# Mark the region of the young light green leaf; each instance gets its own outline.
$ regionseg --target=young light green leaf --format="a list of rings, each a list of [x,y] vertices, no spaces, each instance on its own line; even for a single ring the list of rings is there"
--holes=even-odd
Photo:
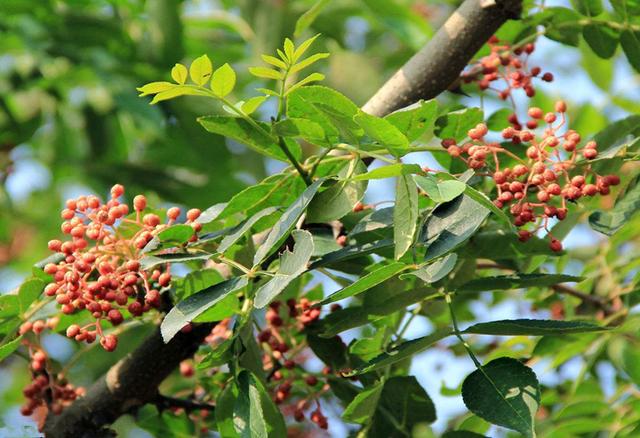
[[[255,112],[270,96],[256,96],[249,99],[241,105],[241,109],[245,115],[249,115]]]
[[[287,38],[285,38],[284,44],[283,49],[284,47],[284,52],[287,58],[288,59],[289,59],[292,64],[295,62],[294,57],[295,48],[294,44],[291,39]]]
[[[259,308],[263,308],[279,295],[287,286],[291,282],[307,270],[307,265],[313,253],[314,246],[311,233],[305,230],[294,230],[292,234],[295,241],[293,252],[285,251],[280,257],[280,265],[275,275],[266,283],[257,290],[254,301],[254,307]]]
[[[424,174],[424,172],[419,165],[415,164],[396,163],[376,168],[368,172],[353,177],[350,179],[357,181],[376,179],[382,179],[399,176],[414,174]]]
[[[396,197],[394,209],[394,239],[395,249],[394,256],[396,260],[400,259],[413,244],[414,239],[418,225],[418,215],[419,213],[417,188],[414,180],[411,175],[402,175],[397,178],[396,185]]]
[[[276,57],[269,55],[264,54],[260,56],[265,62],[279,68],[284,70],[287,68],[287,64],[283,61]]]
[[[214,285],[197,293],[190,296],[173,307],[165,317],[161,324],[161,332],[164,342],[167,343],[187,324],[230,294],[235,292],[246,286],[248,282],[246,277],[236,277]]]
[[[316,0],[316,1],[309,10],[308,10],[297,20],[294,33],[294,37],[299,38],[305,30],[315,21],[317,17],[322,11],[330,2],[332,0]],[[297,50],[296,52],[307,42],[305,41]],[[314,40],[317,36],[313,37]]]
[[[629,221],[640,209],[640,184],[637,183],[635,186],[627,191],[622,198],[617,201],[614,207],[606,211],[596,211],[589,216],[589,225],[595,230],[601,233],[611,236]]]
[[[414,179],[418,186],[420,188],[425,192],[430,199],[437,203],[441,203],[450,201],[454,199],[465,191],[466,186],[463,182],[455,180],[447,180],[440,182],[431,174],[427,174],[423,176],[419,175],[414,176]]]
[[[429,347],[439,341],[453,334],[450,329],[440,329],[427,336],[407,341],[392,348],[381,354],[366,364],[343,374],[347,377],[363,374],[388,366],[408,358],[427,349]]]
[[[172,78],[176,83],[180,85],[184,85],[186,81],[188,76],[188,72],[186,66],[177,62],[173,68],[172,67],[171,74]]]
[[[298,59],[300,59],[313,43],[320,35],[321,34],[317,34],[303,42],[298,46],[294,52],[294,56],[293,63],[297,62]]]
[[[347,179],[336,182],[330,187],[317,195],[309,205],[307,212],[307,222],[312,223],[327,223],[334,220],[340,219],[353,210],[353,207],[363,198],[367,185],[367,181],[356,181]],[[357,175],[366,172],[367,168],[360,159],[352,160],[339,172],[338,176],[342,178],[347,178],[352,175]]]
[[[236,81],[236,74],[229,64],[225,63],[213,73],[211,84],[211,89],[215,95],[222,98],[225,97],[233,91]]]
[[[582,321],[550,320],[516,319],[514,320],[501,320],[475,324],[463,331],[465,333],[512,336],[534,336],[561,335],[579,333],[607,331],[608,327],[602,327],[588,322]]]
[[[310,83],[324,80],[325,76],[323,74],[315,72],[309,75],[288,88],[286,92],[285,91],[285,96],[289,95],[289,94],[298,89]]]
[[[265,240],[256,252],[253,262],[254,267],[257,266],[277,248],[288,235],[315,195],[325,179],[321,178],[316,181],[303,192],[300,196],[283,214],[277,223],[273,227]]]
[[[489,422],[518,431],[528,438],[534,438],[536,435],[534,427],[534,417],[540,403],[540,392],[538,380],[534,372],[518,360],[510,358],[500,358],[490,362],[472,373],[464,380],[462,388],[463,401],[470,411]]]
[[[195,59],[190,66],[189,70],[189,74],[191,79],[196,85],[200,86],[204,86],[209,80],[211,76],[213,67],[211,61],[206,54]]]
[[[521,274],[477,278],[468,282],[457,288],[457,292],[473,292],[497,290],[504,290],[533,287],[545,287],[565,282],[580,282],[584,278],[562,274],[553,274],[535,273],[527,274],[523,273]]]
[[[231,233],[224,237],[217,249],[218,253],[223,253],[240,239],[246,233],[261,219],[274,213],[279,209],[276,207],[269,207],[253,215],[233,229]]]
[[[287,436],[284,419],[260,380],[253,374],[249,371],[243,369],[236,378],[239,392],[238,397],[235,401],[233,413],[235,431],[243,438],[279,438]]]
[[[139,97],[148,96],[146,95],[155,94],[171,90],[177,87],[177,85],[169,82],[163,81],[165,82],[152,82],[144,85],[135,89],[140,92]]]
[[[207,96],[207,94],[197,89],[186,86],[173,85],[173,88],[157,93],[154,97],[150,103],[152,105],[162,101],[168,100],[177,97],[189,95],[198,96]]]
[[[355,122],[364,130],[366,135],[374,141],[379,143],[382,147],[387,148],[389,152],[399,157],[405,154],[408,150],[409,146],[409,142],[406,136],[395,127],[392,123],[387,120],[359,111],[354,118]]]
[[[383,383],[382,382],[365,389],[357,395],[345,409],[342,416],[345,421],[353,423],[364,424],[371,420],[377,409],[383,387]]]
[[[416,140],[427,133],[431,133],[435,123],[438,107],[436,99],[426,101],[421,100],[415,104],[397,111],[386,116],[385,119],[393,124],[401,132],[405,135],[410,142]]]
[[[273,69],[265,67],[250,67],[249,72],[253,75],[260,78],[268,79],[283,80],[283,74]]]
[[[359,294],[368,290],[374,286],[379,284],[393,277],[404,270],[409,269],[405,264],[398,262],[393,262],[393,263],[383,266],[360,278],[350,285],[330,295],[321,302],[320,305],[325,305]]]
[[[317,53],[299,62],[293,66],[290,70],[290,74],[296,73],[311,65],[320,60],[329,57],[330,53]]]

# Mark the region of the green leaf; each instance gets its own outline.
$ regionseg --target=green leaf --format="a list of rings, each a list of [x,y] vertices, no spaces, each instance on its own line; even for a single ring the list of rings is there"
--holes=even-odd
[[[186,81],[188,76],[188,72],[186,67],[180,63],[176,63],[174,67],[172,68],[171,73],[172,78],[176,83],[180,85],[184,85]]]
[[[269,438],[267,437],[279,438],[287,436],[285,423],[281,413],[274,403],[260,380],[250,372],[243,369],[237,377],[237,384],[239,393],[234,405],[234,413],[233,411],[235,431],[243,438]]]
[[[383,282],[394,276],[408,267],[404,263],[394,262],[392,263],[381,267],[360,278],[350,285],[330,295],[321,302],[320,305],[325,305],[331,303],[359,294],[368,290],[374,286]]]
[[[364,217],[353,227],[349,233],[350,237],[361,233],[365,233],[385,228],[391,227],[393,223],[393,207],[386,207],[371,212]]]
[[[446,254],[471,237],[489,214],[489,210],[478,203],[465,194],[463,194],[454,200],[440,205],[435,209],[427,219],[422,230],[422,239],[428,248],[424,259],[428,261]]]
[[[270,96],[256,96],[249,99],[241,105],[241,109],[247,116],[255,112]]]
[[[510,126],[510,124],[508,120],[509,116],[513,113],[513,109],[503,108],[491,114],[491,116],[487,119],[486,124],[490,131],[499,131]]]
[[[232,92],[235,86],[236,80],[236,74],[229,64],[225,63],[213,73],[211,84],[211,89],[216,96],[223,98]]]
[[[640,31],[635,31],[628,29],[622,32],[620,36],[620,43],[624,52],[633,68],[638,72],[640,72]]]
[[[22,338],[22,336],[20,336],[15,339],[1,346],[0,347],[0,362],[1,362],[14,352],[21,344]]]
[[[424,176],[418,175],[413,177],[419,188],[421,188],[435,203],[442,203],[450,201],[454,199],[465,191],[466,184],[457,180],[447,180],[440,182],[431,174],[428,174]]]
[[[318,16],[322,11],[330,2],[330,0],[316,0],[312,7],[299,17],[296,22],[294,34],[296,38],[300,37],[305,30],[311,26]],[[302,46],[307,42],[305,41],[296,51],[295,55],[301,56],[298,52]],[[318,35],[309,40],[313,41]]]
[[[173,307],[165,317],[161,324],[161,332],[164,342],[168,343],[185,325],[232,293],[233,293],[246,286],[249,283],[245,277],[236,277],[210,287],[190,296]]]
[[[147,95],[160,93],[165,92],[169,90],[177,89],[178,85],[166,81],[164,82],[154,82],[146,84],[144,86],[136,88],[140,93],[139,97],[147,96]]]
[[[422,266],[417,269],[401,275],[400,278],[404,278],[407,276],[414,276],[429,284],[434,283],[443,278],[451,272],[455,266],[458,258],[457,254],[451,253],[441,259],[435,261],[435,262]]]
[[[418,51],[432,34],[432,30],[428,20],[426,20],[412,9],[410,3],[396,0],[364,0],[364,3],[375,18],[383,24],[386,31],[394,33],[401,41],[414,51]]]
[[[357,395],[345,409],[342,416],[343,419],[348,422],[355,423],[364,424],[369,422],[377,409],[379,400],[382,393],[383,387],[383,383],[378,383],[378,384],[365,389]]]
[[[209,80],[211,76],[212,72],[212,65],[211,61],[206,54],[195,59],[190,66],[189,70],[189,74],[191,79],[196,85],[200,86],[204,86]]]
[[[551,274],[534,273],[530,274],[519,274],[478,278],[470,281],[457,288],[457,292],[473,292],[497,290],[503,290],[534,287],[545,287],[566,282],[580,282],[584,278],[562,274]]]
[[[605,25],[597,24],[587,24],[583,29],[583,36],[593,51],[600,57],[607,60],[613,56],[617,47],[619,36],[619,32]]]
[[[157,93],[151,101],[150,104],[155,104],[159,102],[171,99],[178,97],[187,95],[202,96],[207,96],[207,94],[200,90],[186,86],[174,85],[173,88]]]
[[[543,12],[537,15],[542,23],[546,26],[545,36],[555,41],[572,46],[577,47],[580,41],[579,37],[582,29],[581,21],[582,17],[571,9],[562,7],[545,8]]]
[[[354,206],[363,198],[367,187],[367,181],[358,181],[347,179],[352,176],[362,174],[366,172],[367,168],[360,159],[349,160],[348,165],[344,166],[338,174],[339,177],[343,179],[334,183],[331,187],[316,195],[308,207],[306,221],[309,223],[327,223],[341,218],[352,211]]]
[[[386,352],[381,354],[366,364],[355,369],[345,374],[346,377],[367,373],[393,364],[397,362],[401,361],[425,350],[437,342],[453,334],[450,329],[440,329],[429,335],[408,341],[391,348]]]
[[[389,152],[398,157],[402,156],[407,153],[409,146],[409,142],[406,136],[390,122],[384,119],[359,111],[354,117],[355,122],[364,130],[366,135],[383,147],[389,150]]]
[[[217,269],[205,268],[188,273],[187,275],[181,278],[172,279],[171,287],[177,301],[181,301],[194,294],[223,281],[224,279]]]
[[[376,168],[370,171],[351,178],[353,180],[359,181],[375,179],[382,179],[404,175],[417,174],[424,174],[424,172],[420,166],[416,164],[411,164],[396,163]]]
[[[572,0],[571,2],[574,7],[582,14],[589,17],[597,16],[603,12],[602,0]]]
[[[443,434],[441,438],[490,438],[486,436],[478,433],[465,430],[458,430],[456,431],[449,431]]]
[[[258,289],[255,296],[254,307],[258,308],[262,308],[266,306],[286,288],[288,284],[307,270],[307,265],[313,253],[314,246],[311,233],[305,230],[295,230],[292,232],[295,242],[293,252],[285,251],[280,257],[280,265],[274,277]]]
[[[617,200],[615,206],[605,211],[596,211],[589,216],[589,225],[595,230],[606,235],[610,236],[614,234],[628,222],[640,209],[640,184],[636,183],[636,185],[625,193],[623,197]]]
[[[223,253],[240,239],[261,219],[270,215],[279,210],[275,207],[269,207],[253,215],[233,229],[231,233],[224,237],[217,249],[218,252]]]
[[[434,99],[427,101],[421,100],[415,104],[391,113],[384,118],[391,123],[401,132],[405,135],[410,142],[414,141],[426,134],[432,132],[434,127],[438,109],[437,101]]]
[[[293,66],[290,70],[290,74],[296,73],[322,59],[325,59],[331,55],[328,53],[317,53],[299,62]]]
[[[614,74],[614,63],[603,59],[596,55],[591,48],[586,46],[585,44],[580,44],[581,60],[581,66],[588,74],[591,80],[601,89],[605,91],[609,90],[611,86]]]
[[[285,38],[284,45],[284,52],[286,56],[291,62],[292,63],[294,62],[294,58],[295,46],[292,41],[288,38]]]
[[[499,208],[493,203],[489,197],[482,192],[474,188],[467,184],[464,192],[466,196],[467,196],[496,215],[498,219],[506,225],[513,231],[516,231],[513,223],[509,217],[503,210]]]
[[[333,266],[337,269],[341,263],[351,259],[391,248],[393,245],[393,239],[383,239],[374,242],[357,245],[352,245],[342,248],[339,250],[326,254],[311,264],[310,269],[314,269],[325,266]]]
[[[283,161],[288,161],[286,156],[270,136],[258,130],[246,120],[235,117],[215,115],[200,117],[196,120],[208,131],[229,138],[244,144],[261,154]],[[262,125],[268,133],[269,130],[268,125],[264,124]]]
[[[611,0],[610,2],[616,12],[625,20],[632,19],[640,15],[640,1],[636,0]]]
[[[302,193],[290,207],[286,210],[278,221],[273,227],[265,240],[256,252],[253,262],[254,267],[259,265],[263,260],[276,250],[288,235],[300,217],[304,212],[322,184],[326,180],[323,178],[317,180]]]
[[[238,389],[233,383],[229,383],[225,387],[219,394],[216,400],[216,408],[214,412],[215,416],[216,427],[218,432],[222,438],[235,438],[239,436],[234,427],[234,406],[235,402],[238,398]]]
[[[418,224],[418,216],[419,212],[418,201],[418,194],[416,184],[411,175],[402,175],[397,178],[396,185],[396,197],[394,209],[394,241],[395,249],[394,256],[396,260],[400,259],[412,245]]]
[[[608,327],[602,327],[588,322],[582,321],[550,320],[516,319],[514,320],[501,320],[475,324],[463,331],[465,333],[512,336],[534,336],[561,335],[578,333],[608,331]]]
[[[517,360],[510,358],[500,358],[490,362],[472,373],[464,380],[462,388],[462,395],[465,404],[470,411],[489,422],[515,430],[530,438],[535,437],[534,418],[540,403],[540,393],[538,381],[534,372]]]
[[[321,34],[317,34],[312,37],[309,38],[300,44],[294,51],[293,56],[293,60],[292,60],[294,63],[303,56],[313,43],[320,35]]]
[[[8,294],[4,295],[0,295],[0,318],[6,318],[15,316],[19,315],[20,311],[20,305],[19,300],[17,295]]]
[[[264,67],[251,67],[247,70],[253,75],[260,78],[269,79],[282,80],[284,77],[282,73],[276,70],[270,68]]]
[[[320,73],[314,72],[304,78],[293,85],[289,87],[285,93],[285,96],[287,96],[291,93],[299,88],[312,82],[316,82],[324,80],[325,76]]]
[[[435,132],[438,137],[442,139],[454,139],[459,142],[467,137],[467,132],[483,121],[483,113],[481,109],[477,108],[466,108],[466,109],[454,111],[440,117],[436,121],[436,128]]]
[[[146,256],[140,259],[141,269],[148,270],[160,264],[171,263],[182,263],[199,260],[203,261],[210,258],[212,254],[206,253],[169,253],[165,254]]]
[[[299,137],[304,139],[310,143],[323,146],[332,146],[326,143],[324,129],[318,124],[309,120],[297,118],[288,118],[273,124],[272,128],[275,135],[286,137]]]
[[[20,313],[23,314],[36,299],[40,296],[46,285],[45,281],[41,279],[37,278],[31,278],[22,283],[18,291],[18,300],[20,308]]]

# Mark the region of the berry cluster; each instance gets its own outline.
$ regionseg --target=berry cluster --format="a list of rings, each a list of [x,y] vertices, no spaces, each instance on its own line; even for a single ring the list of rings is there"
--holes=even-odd
[[[530,223],[535,223],[533,229],[519,231],[519,239],[524,242],[543,227],[548,233],[548,223],[551,218],[564,219],[567,214],[567,202],[575,202],[583,196],[608,195],[610,186],[619,185],[620,179],[615,175],[601,176],[594,172],[588,162],[598,157],[597,144],[590,140],[580,147],[581,135],[572,129],[564,129],[566,124],[566,104],[560,101],[555,104],[555,112],[544,113],[540,108],[533,107],[528,110],[528,120],[524,129],[515,117],[510,117],[511,126],[504,129],[501,134],[504,143],[486,141],[488,130],[486,124],[479,124],[468,132],[469,141],[459,146],[453,139],[442,140],[442,144],[450,155],[462,159],[468,167],[477,171],[487,169],[487,174],[496,182],[497,194],[494,204],[500,208],[509,206],[516,226],[523,227]],[[562,251],[562,243],[549,234],[551,250]],[[515,164],[511,167],[501,167],[499,155],[507,155]],[[537,127],[545,128],[541,134],[534,131]],[[583,163],[578,163],[578,159],[583,159]]]
[[[29,348],[29,352],[31,360],[30,365],[30,370],[32,374],[32,382],[27,385],[23,390],[23,394],[27,400],[20,410],[21,414],[25,416],[33,415],[36,409],[40,407],[51,410],[56,415],[60,414],[64,408],[70,404],[78,397],[84,395],[84,388],[76,388],[65,380],[63,376],[54,376],[48,372],[48,357],[44,350],[38,347],[31,346],[26,340],[25,343]]]
[[[319,319],[321,310],[305,297],[298,300],[290,299],[285,304],[279,301],[275,301],[271,303],[266,313],[267,327],[258,333],[257,340],[264,352],[263,365],[269,376],[268,384],[276,403],[283,406],[283,413],[291,415],[296,421],[301,422],[305,420],[305,411],[315,404],[315,409],[309,413],[309,419],[319,427],[323,429],[328,429],[328,422],[327,417],[323,415],[319,399],[329,388],[327,382],[321,382],[321,378],[331,373],[330,369],[326,368],[318,375],[309,372],[305,369],[304,364],[308,358],[308,350],[305,342],[296,340],[296,334]]]
[[[66,333],[68,337],[91,344],[99,336],[101,346],[108,351],[113,351],[117,345],[117,336],[103,334],[101,323],[105,319],[115,326],[122,323],[124,308],[135,317],[161,305],[160,291],[169,285],[172,277],[167,266],[148,272],[142,269],[139,260],[142,256],[141,251],[158,233],[176,221],[182,212],[176,206],[167,210],[167,223],[163,225],[159,216],[153,213],[142,214],[148,205],[144,195],[137,195],[133,201],[136,218],[128,217],[129,206],[118,199],[124,194],[124,186],[117,184],[111,190],[111,199],[104,204],[95,196],[85,196],[68,200],[61,215],[64,220],[61,227],[63,233],[72,236],[70,241],[51,240],[48,245],[51,250],[60,254],[63,258],[59,263],[48,263],[44,268],[45,272],[53,276],[54,281],[45,287],[46,296],[55,296],[64,314],[71,314],[84,309],[90,312],[96,321],[83,327],[75,324],[68,327]],[[187,222],[194,230],[194,236],[203,226],[196,221],[200,215],[200,210],[192,209],[187,212]],[[120,231],[119,224],[126,224],[137,231],[131,235]]]
[[[501,42],[493,35],[488,42],[490,54],[482,58],[461,74],[461,78],[464,83],[476,83],[481,90],[490,89],[498,93],[499,97],[504,100],[511,97],[512,90],[523,89],[528,97],[532,97],[536,94],[532,79],[539,77],[542,81],[549,82],[553,81],[553,74],[549,72],[542,73],[540,67],[528,68],[529,55],[535,51],[535,46],[532,42],[520,47],[512,48],[509,43]],[[504,82],[504,87],[497,86],[499,82]]]

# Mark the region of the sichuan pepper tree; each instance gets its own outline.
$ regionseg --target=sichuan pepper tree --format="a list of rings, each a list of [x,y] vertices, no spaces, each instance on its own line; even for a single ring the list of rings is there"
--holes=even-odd
[[[490,118],[477,106],[457,108],[424,98],[386,115],[364,110],[333,88],[320,84],[324,74],[312,71],[330,54],[313,50],[319,34],[296,44],[288,37],[274,55],[262,55],[263,63],[247,70],[266,85],[241,99],[235,89],[238,75],[231,65],[202,55],[187,66],[177,62],[165,79],[139,86],[140,97],[152,96],[151,104],[193,95],[206,100],[217,114],[198,117],[202,129],[242,144],[271,159],[286,163],[283,170],[204,210],[150,205],[141,193],[128,204],[124,186],[116,183],[106,197],[90,194],[67,200],[61,214],[60,233],[47,244],[52,256],[38,263],[15,297],[19,312],[7,315],[1,357],[14,353],[25,357],[32,380],[24,389],[23,416],[34,416],[48,436],[109,435],[107,426],[124,413],[131,413],[153,433],[178,435],[178,428],[205,435],[214,431],[223,436],[259,436],[314,435],[340,420],[361,436],[430,436],[438,408],[409,369],[413,355],[438,347],[465,353],[475,368],[457,389],[472,416],[453,424],[445,436],[484,436],[490,423],[529,436],[562,436],[606,430],[633,437],[640,423],[637,390],[621,384],[606,420],[594,426],[582,418],[593,411],[576,403],[594,403],[593,370],[603,355],[635,382],[634,353],[625,340],[632,336],[636,322],[629,310],[635,303],[636,273],[630,259],[616,267],[625,275],[615,294],[601,295],[592,288],[595,278],[569,275],[562,240],[586,215],[592,228],[614,237],[598,255],[611,265],[623,245],[637,246],[630,218],[637,208],[636,159],[640,121],[636,115],[621,119],[590,139],[572,126],[571,106],[561,99],[542,106],[530,101],[555,75],[532,62],[541,23],[548,34],[561,33],[575,21],[555,16],[549,8],[527,18],[519,32],[509,40],[494,35],[454,82],[458,91],[504,103]],[[158,325],[160,331],[112,368],[101,381],[88,388],[73,386],[66,373],[86,349],[65,364],[49,357],[42,334],[56,333],[116,354],[133,326]],[[553,318],[487,320],[462,327],[466,304],[483,291],[519,290],[518,300],[549,304]],[[540,359],[550,355],[557,365],[586,350],[588,360],[570,388],[547,392],[531,367]],[[364,202],[370,180],[395,180],[394,203],[373,205]],[[617,37],[632,64],[637,67],[636,26],[628,23]],[[428,319],[433,330],[411,340],[405,336],[413,320]],[[410,153],[432,153],[438,166],[423,167],[406,161]],[[175,367],[180,375],[170,392],[157,387]],[[361,327],[360,337],[345,343],[342,332]],[[585,25],[585,38],[599,56],[601,48]],[[611,30],[615,21],[589,21],[588,25]],[[339,286],[330,293],[318,279],[328,279]],[[477,335],[499,336],[488,347]],[[582,3],[579,9],[588,18],[597,13]],[[164,418],[162,425],[149,425],[148,416]],[[306,15],[299,26],[308,26],[313,18]]]

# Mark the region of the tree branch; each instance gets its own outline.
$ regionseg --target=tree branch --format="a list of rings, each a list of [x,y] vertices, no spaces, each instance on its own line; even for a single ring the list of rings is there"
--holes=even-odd
[[[133,411],[144,404],[158,400],[158,386],[183,360],[192,357],[205,337],[210,333],[214,324],[194,325],[190,333],[178,333],[168,344],[164,343],[159,329],[141,343],[138,348],[118,362],[102,377],[87,390],[86,396],[79,398],[59,415],[49,414],[45,424],[44,431],[47,437],[89,437],[93,438],[115,436],[113,431],[103,427],[112,423],[120,416]]]
[[[421,99],[430,99],[444,91],[459,77],[460,73],[480,48],[498,29],[507,19],[518,18],[521,11],[522,0],[465,0],[460,6],[447,20],[430,41],[390,78],[362,108],[364,112],[381,117]]]

